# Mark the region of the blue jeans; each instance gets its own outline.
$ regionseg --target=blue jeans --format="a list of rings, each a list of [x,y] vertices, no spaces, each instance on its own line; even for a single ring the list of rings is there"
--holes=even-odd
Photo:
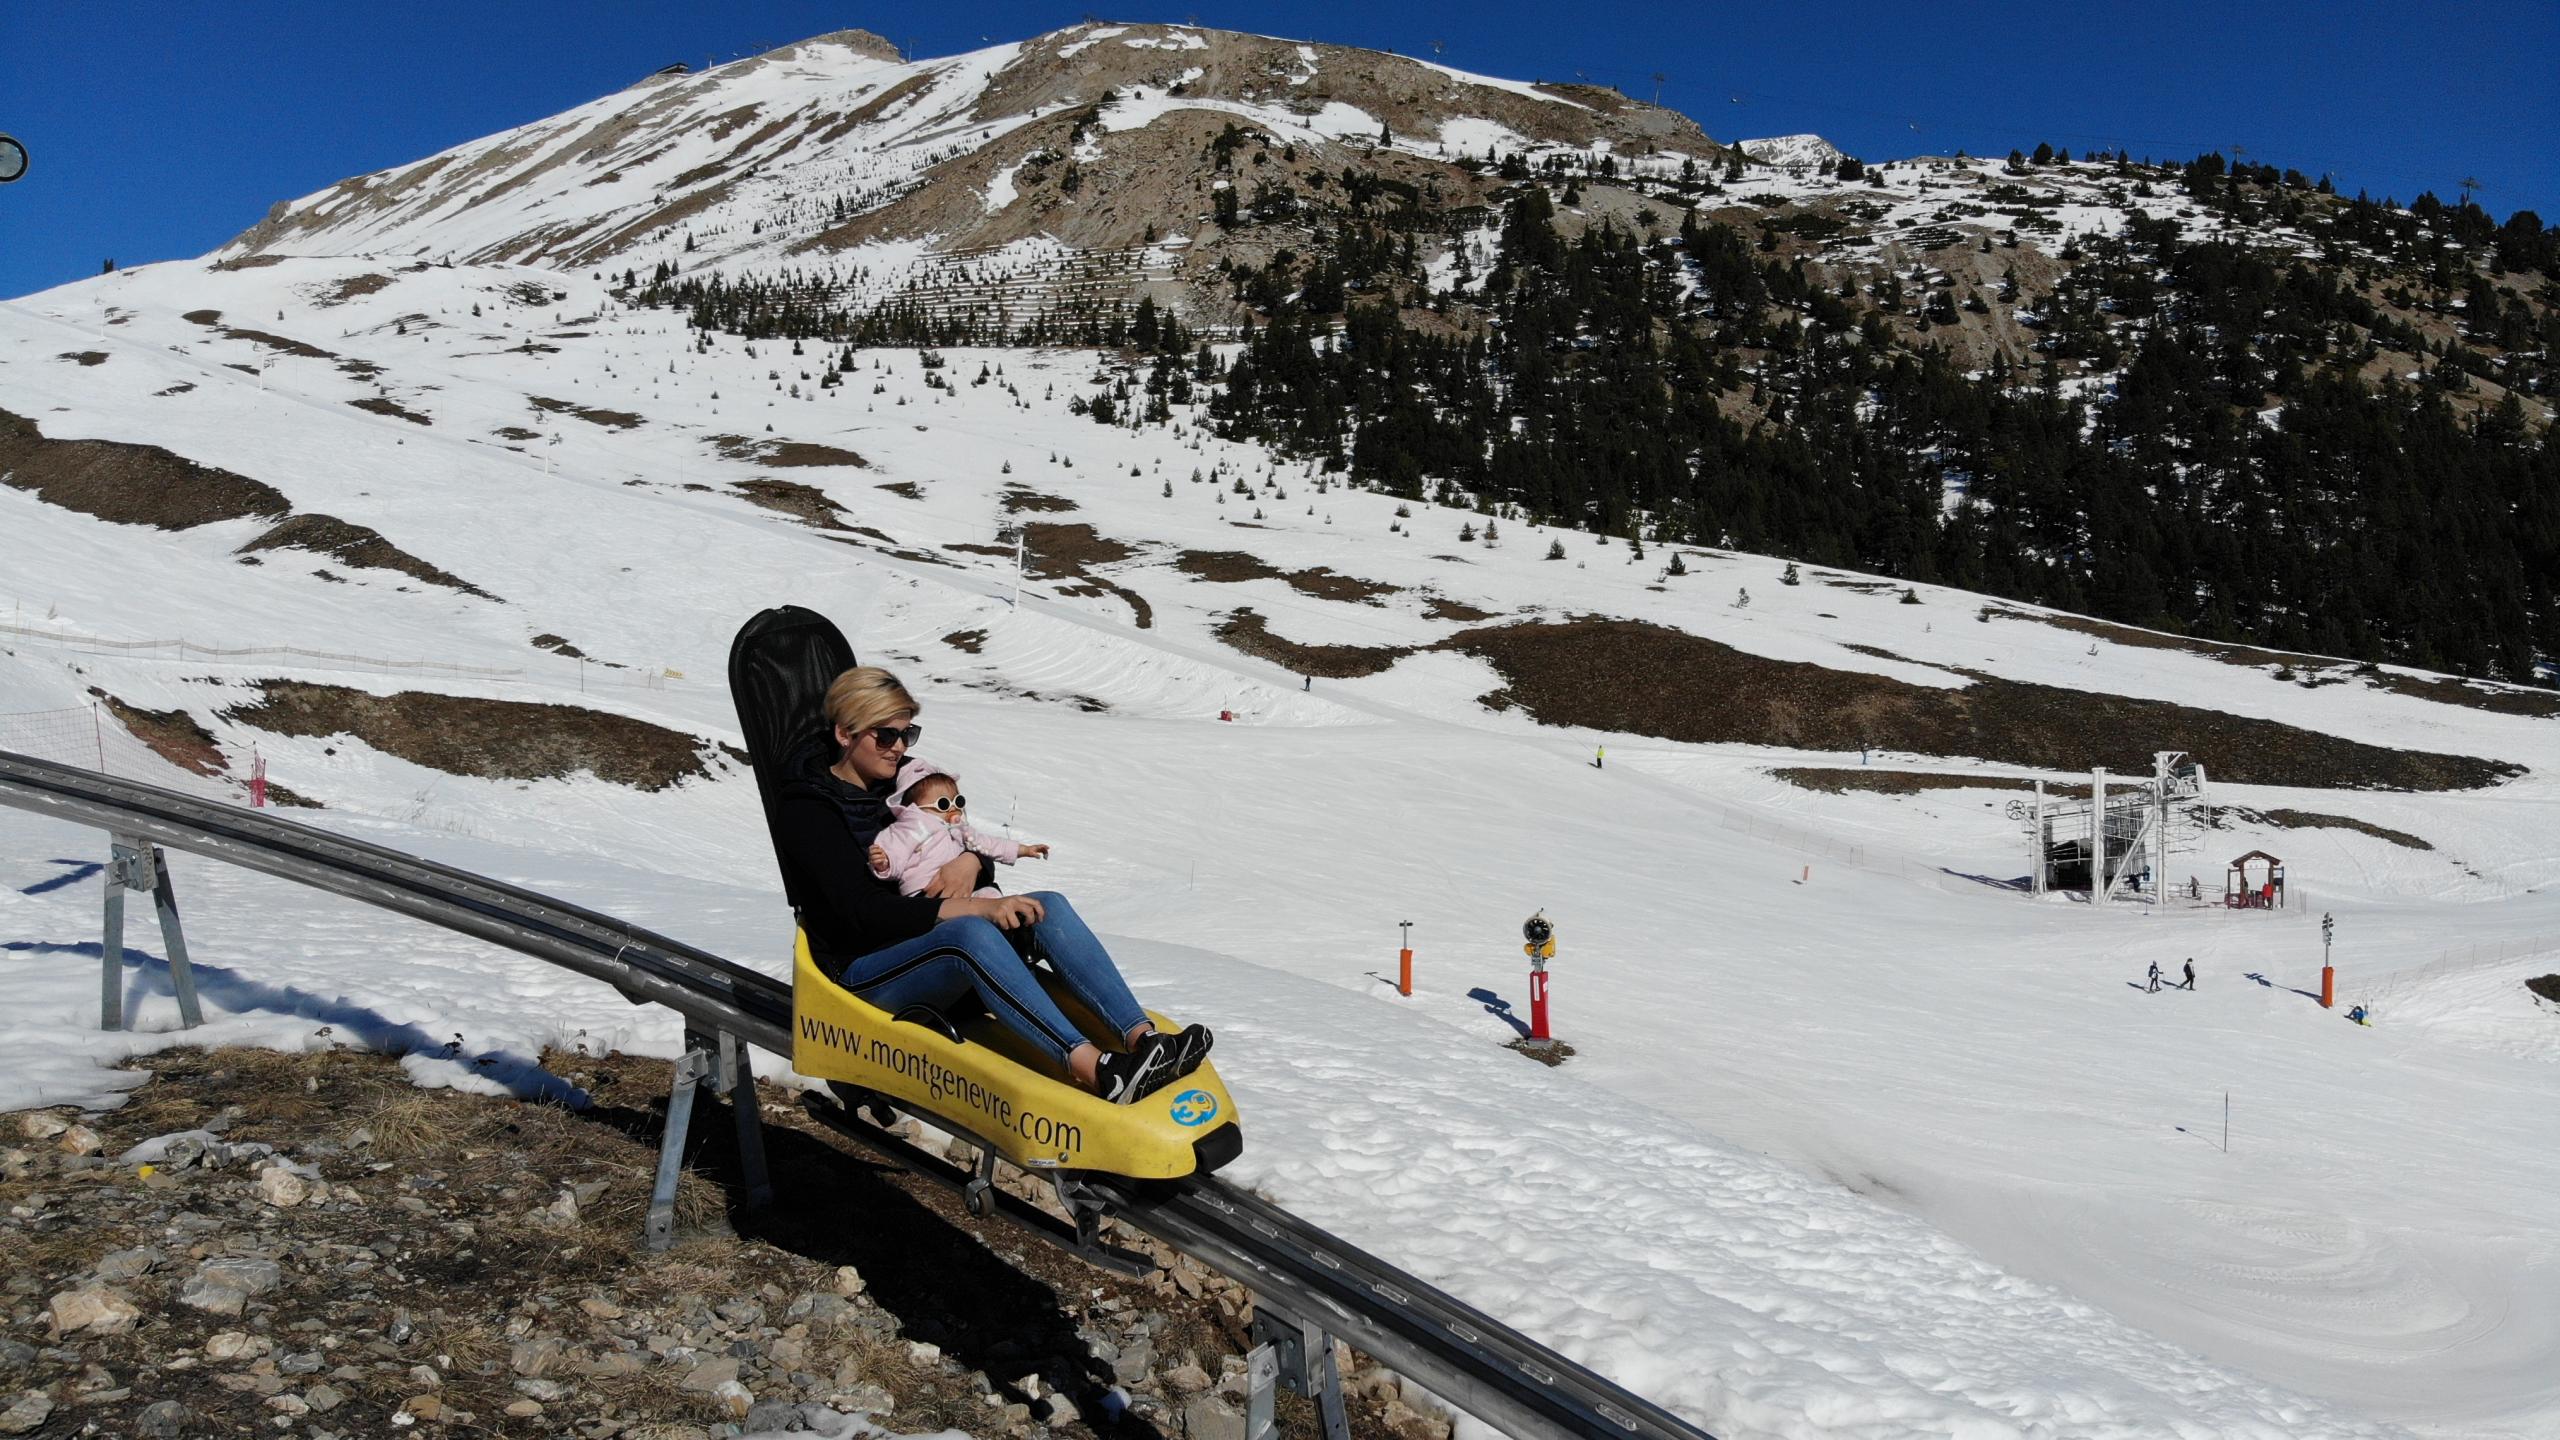
[[[845,968],[840,982],[849,992],[893,1016],[919,1003],[944,1011],[963,996],[975,994],[998,1019],[1064,1065],[1069,1052],[1088,1041],[1044,990],[1015,945],[1035,940],[1071,993],[1121,1034],[1146,1021],[1146,1015],[1100,943],[1061,894],[1045,891],[1030,895],[1044,906],[1044,919],[1008,933],[983,916],[946,920],[925,934],[854,959]]]

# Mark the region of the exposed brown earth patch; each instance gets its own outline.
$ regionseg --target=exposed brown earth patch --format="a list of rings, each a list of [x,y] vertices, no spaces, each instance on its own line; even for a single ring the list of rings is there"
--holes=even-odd
[[[756,504],[791,516],[815,528],[837,530],[847,529],[844,512],[818,488],[792,481],[760,479],[731,482],[732,489]]]
[[[282,493],[246,476],[189,461],[161,447],[100,440],[55,440],[44,437],[35,422],[0,409],[0,482],[32,493],[49,503],[112,522],[177,530],[244,517],[285,515],[290,507]]]
[[[584,652],[561,636],[546,633],[533,636],[529,642],[535,647],[571,659],[588,659]]]
[[[420,412],[410,410],[388,397],[382,396],[373,396],[346,402],[354,408],[424,426],[432,425],[432,418]]]
[[[1283,573],[1275,566],[1247,552],[1225,551],[1208,552],[1185,550],[1177,557],[1175,569],[1202,580],[1220,583],[1234,583],[1267,578],[1277,578]]]
[[[72,362],[84,368],[93,367],[105,363],[109,357],[105,351],[93,351],[66,352],[56,356],[57,360]]]
[[[1066,498],[1037,493],[1019,486],[1008,486],[1003,495],[1003,507],[1006,513],[1015,514],[1028,512],[1045,513],[1060,513],[1073,512],[1079,509],[1077,503]]]
[[[565,413],[601,426],[617,429],[628,429],[637,427],[644,423],[641,417],[633,413],[594,408],[545,397],[529,397],[531,404],[550,413]]]
[[[228,765],[212,734],[183,709],[152,711],[139,708],[95,686],[89,691],[124,728],[160,756],[183,769],[200,776],[215,777],[227,773]]]
[[[1374,604],[1379,596],[1403,592],[1404,587],[1340,575],[1323,566],[1285,572],[1258,557],[1242,551],[1185,551],[1176,558],[1176,568],[1189,576],[1216,583],[1235,583],[1263,579],[1278,579],[1305,594],[1327,600]]]
[[[179,382],[154,393],[155,398],[175,396],[191,392],[197,387],[191,382]]]
[[[1288,573],[1283,578],[1293,588],[1317,598],[1344,602],[1376,604],[1379,597],[1402,592],[1405,587],[1336,574],[1327,567],[1320,566]]]
[[[953,632],[942,637],[943,642],[966,653],[981,654],[988,632],[981,629],[967,629]]]
[[[1215,629],[1217,638],[1241,652],[1280,664],[1296,673],[1332,679],[1358,678],[1383,672],[1414,651],[1413,647],[1306,644],[1290,641],[1271,632],[1263,617],[1249,607],[1240,607]]]
[[[226,338],[256,343],[296,357],[330,360],[342,359],[335,353],[299,340],[262,331],[221,325],[221,312],[217,310],[199,310],[186,313],[182,319],[214,330]]]
[[[1809,790],[1835,794],[1858,792],[1905,795],[1942,790],[1985,789],[2031,791],[2034,783],[2012,777],[1905,771],[1863,767],[1778,767],[1768,771],[1773,777]],[[2089,794],[2089,785],[2046,781],[2048,796],[2083,798]]]
[[[497,436],[504,439],[521,442],[534,440],[540,438],[539,432],[519,426],[504,426],[493,432]]]
[[[344,687],[272,679],[261,683],[262,699],[224,711],[225,719],[275,734],[317,738],[348,734],[380,751],[444,773],[493,779],[528,780],[566,778],[583,772],[643,791],[659,791],[687,779],[707,777],[710,741],[628,717],[578,707],[410,691],[383,697]]]
[[[944,544],[943,548],[951,551],[994,556],[1011,556],[1014,552],[1012,547],[994,544],[967,542],[952,542]]]
[[[923,492],[915,481],[900,481],[880,484],[874,488],[899,497],[914,500],[923,499]]]
[[[2529,991],[2542,999],[2560,1006],[2560,974],[2551,974],[2528,979],[2525,983]]]
[[[1753,656],[1715,642],[1640,621],[1531,622],[1462,632],[1439,645],[1486,659],[1503,674],[1510,699],[1543,723],[1583,726],[1690,742],[1764,744],[1839,751],[1873,745],[1909,752],[1977,758],[2045,770],[2147,772],[2156,749],[2181,748],[2205,763],[2216,778],[2243,784],[2412,790],[2478,788],[2524,773],[2521,767],[2494,760],[2388,749],[2261,720],[2152,700],[2083,693],[1983,676],[1961,689],[1922,687],[1883,677]]]
[[[1475,623],[1497,618],[1498,612],[1489,611],[1467,603],[1434,594],[1425,600],[1425,613],[1429,618],[1467,623]]]
[[[1136,628],[1152,628],[1152,607],[1141,595],[1111,579],[1091,573],[1087,567],[1122,562],[1138,554],[1132,546],[1100,534],[1089,524],[1028,522],[1024,525],[1026,573],[1034,578],[1067,579],[1078,583],[1056,586],[1057,594],[1071,596],[1110,594],[1132,607]]]
[[[303,514],[286,519],[235,551],[243,555],[281,548],[294,548],[328,556],[348,565],[393,571],[432,584],[493,601],[498,598],[399,548],[373,529],[323,514]]]
[[[2355,831],[2413,850],[2432,851],[2436,847],[2421,837],[2351,817],[2289,809],[2279,809],[2260,812],[2240,807],[2217,807],[2243,821],[2290,829],[2313,829],[2334,828]]]
[[[790,468],[836,466],[868,469],[868,460],[849,449],[811,442],[766,440],[726,434],[709,437],[725,458],[751,461],[766,468]]]
[[[2241,667],[2289,670],[2305,674],[2305,684],[2335,683],[2351,677],[2390,693],[2497,713],[2538,717],[2560,717],[2560,693],[2446,676],[2427,677],[2398,674],[2348,660],[2166,634],[2079,616],[2035,613],[1995,604],[1981,610],[1989,618],[2030,621],[2135,648],[2178,651]]]
[[[365,274],[339,280],[326,289],[313,303],[323,306],[332,306],[382,291],[394,283],[392,277],[380,274]]]

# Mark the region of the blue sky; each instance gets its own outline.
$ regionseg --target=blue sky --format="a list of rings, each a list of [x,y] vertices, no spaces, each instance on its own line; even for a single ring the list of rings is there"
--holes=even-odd
[[[2560,7],[2547,0],[2473,4],[1822,4],[1579,3],[1228,4],[1183,0],[1181,7],[1115,6],[1109,18],[1179,21],[1424,54],[1438,40],[1446,64],[1506,77],[1593,80],[1648,99],[1654,89],[1721,139],[1813,130],[1865,159],[2055,145],[2184,158],[2216,147],[2404,200],[2429,187],[2450,198],[2466,176],[2496,218],[2524,208],[2560,221]],[[634,0],[449,0],[431,7],[249,0],[241,3],[14,4],[0,32],[0,131],[20,137],[35,157],[27,177],[0,189],[0,297],[94,275],[108,256],[127,264],[202,254],[258,220],[271,204],[580,104],[672,61],[726,60],[835,28],[872,28],[920,55],[941,55],[1073,24],[1089,12],[1069,5],[871,6],[768,0],[713,5]]]

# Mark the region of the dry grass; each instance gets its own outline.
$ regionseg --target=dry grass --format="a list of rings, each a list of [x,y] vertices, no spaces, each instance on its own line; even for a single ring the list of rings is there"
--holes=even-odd
[[[583,772],[645,791],[662,790],[685,779],[707,777],[708,741],[628,717],[571,706],[415,692],[378,696],[344,687],[274,680],[261,683],[262,699],[224,712],[227,719],[278,734],[308,737],[352,735],[379,750],[451,774],[522,780],[560,778]]]
[[[2268,721],[2161,701],[2073,691],[1963,671],[1973,683],[1958,689],[1921,687],[1887,677],[1756,656],[1666,627],[1631,621],[1532,622],[1464,631],[1440,645],[1489,660],[1503,675],[1508,699],[1541,721],[1695,742],[1765,744],[1838,751],[1871,745],[1914,753],[1984,759],[2038,770],[2148,772],[2154,750],[2182,748],[2229,782],[2319,788],[2437,790],[2485,787],[2523,773],[2517,765],[2480,758],[2389,749]]]
[[[1242,652],[1286,666],[1295,673],[1333,679],[1357,678],[1382,672],[1413,652],[1413,647],[1307,644],[1291,641],[1272,633],[1263,617],[1249,607],[1239,607],[1214,632],[1221,641]]]
[[[44,437],[35,422],[0,409],[0,482],[33,493],[48,503],[112,522],[177,530],[246,517],[282,517],[290,508],[285,496],[263,482],[213,467],[196,464],[160,447],[99,440],[57,440]]]

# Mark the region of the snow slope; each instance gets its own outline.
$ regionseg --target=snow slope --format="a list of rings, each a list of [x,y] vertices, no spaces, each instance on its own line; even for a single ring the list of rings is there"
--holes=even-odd
[[[491,782],[434,772],[349,738],[282,738],[223,717],[268,678],[577,703],[736,743],[721,671],[729,634],[755,608],[788,600],[823,610],[924,696],[927,754],[962,773],[980,819],[1058,848],[1007,881],[1073,893],[1154,1004],[1216,1024],[1250,1135],[1240,1177],[1728,1436],[2537,1436],[2558,1428],[2560,1025],[2518,982],[2560,966],[2560,725],[2347,684],[2308,689],[2200,655],[2107,642],[2029,621],[1975,624],[1976,597],[1778,584],[1779,561],[1691,550],[1682,579],[1585,535],[1505,524],[1498,545],[1459,544],[1460,512],[1344,490],[1196,429],[1107,430],[1068,410],[1105,364],[1086,353],[882,352],[830,390],[785,345],[693,344],[676,316],[623,310],[587,279],[508,267],[414,268],[310,258],[244,270],[173,264],[96,279],[0,308],[0,406],[65,436],[143,441],[255,476],[482,588],[487,600],[294,551],[233,554],[265,521],[166,532],[104,523],[0,486],[0,746],[104,689],[143,709],[187,709],[244,768],[250,744],[330,825],[569,896],[779,972],[787,927],[751,785],[737,767],[649,795],[591,778]],[[1503,682],[1484,662],[1437,650],[1313,689],[1215,638],[1239,605],[1298,642],[1411,646],[1463,629],[1440,600],[1507,617],[1612,614],[1672,624],[1752,653],[1953,686],[1947,667],[2253,714],[2370,742],[2514,760],[2530,773],[2485,792],[2354,794],[2217,786],[2226,803],[2350,815],[2432,843],[2235,822],[2190,860],[2210,886],[2225,855],[2264,844],[2338,926],[2343,994],[2379,1007],[2370,1031],[2318,1010],[2315,916],[2100,912],[1971,882],[2024,869],[2002,790],[1822,795],[1766,773],[1859,758],[1557,730],[1476,703]],[[492,1067],[411,1055],[421,1082],[546,1084],[525,1059],[562,1041],[668,1053],[674,1026],[580,982],[411,923],[179,858],[215,1038],[500,1054]],[[144,1036],[98,1036],[93,1025],[97,836],[0,812],[0,1103],[113,1098],[119,1056],[176,1037],[162,973],[135,966]],[[1074,503],[1019,519],[1090,526],[1133,552],[1093,568],[1148,608],[1070,577],[1014,585],[1008,491]],[[1579,1053],[1552,1070],[1501,1049],[1526,1001],[1515,927],[1541,906],[1559,925],[1558,1027]],[[1185,573],[1181,552],[1230,551],[1400,587],[1363,602]],[[820,488],[858,531],[813,530],[733,488],[775,478]],[[868,465],[762,468],[720,437],[838,445]],[[102,648],[70,637],[301,649],[441,666]],[[278,355],[185,316],[205,308],[341,358]],[[1413,920],[1421,983],[1409,1001],[1385,986],[1401,920]],[[2025,772],[1960,757],[1875,756],[1876,763],[2002,777]],[[2199,990],[2150,996],[2131,981],[2192,955]],[[533,396],[642,418],[627,428],[533,408]],[[563,636],[598,662],[574,666],[530,644]],[[375,396],[430,418],[424,426],[352,406]]]

